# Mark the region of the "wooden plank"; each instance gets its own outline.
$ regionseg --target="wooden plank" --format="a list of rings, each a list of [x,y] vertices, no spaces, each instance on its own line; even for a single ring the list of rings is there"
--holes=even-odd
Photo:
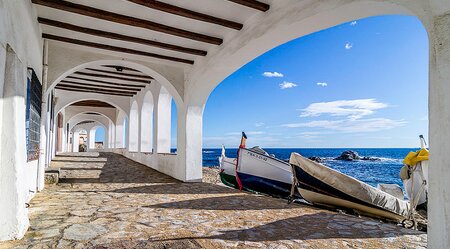
[[[38,17],[38,22],[42,24],[70,30],[78,32],[92,35],[101,37],[135,43],[156,47],[174,51],[190,54],[204,56],[208,53],[206,51],[179,46],[161,42],[140,38],[119,34],[105,31],[87,28],[49,19]]]
[[[119,47],[103,44],[96,43],[85,41],[69,38],[43,33],[42,37],[47,39],[59,41],[69,43],[85,46],[102,49],[107,50],[118,52],[131,54],[144,56],[156,58],[166,60],[184,63],[187,64],[194,64],[194,61],[175,57],[168,56],[142,51]]]
[[[251,8],[259,10],[265,12],[270,9],[270,5],[254,0],[228,0],[237,4],[238,4]]]
[[[152,77],[147,75],[143,75],[131,74],[127,73],[110,71],[99,69],[90,68],[86,68],[86,70],[88,70],[96,72],[106,73],[110,74],[126,76],[131,77],[141,78],[145,79],[149,79],[150,80],[154,78]]]
[[[122,94],[131,94],[133,95],[137,93],[138,92],[133,91],[115,90],[104,89],[96,87],[79,86],[75,85],[60,83],[59,82],[58,86],[63,87],[68,87],[76,89],[80,89],[85,90],[83,89],[98,91],[115,93]]]
[[[99,107],[114,108],[116,108],[108,103],[102,101],[94,100],[85,100],[83,101],[79,101],[72,104],[70,105],[73,106],[82,106]]]
[[[136,93],[142,89],[140,88],[125,87],[115,86],[111,86],[94,84],[77,82],[73,81],[63,80],[59,81],[62,83],[69,84],[74,84],[78,86],[88,86],[102,88],[108,88],[112,90],[122,90],[133,91]]]
[[[85,92],[101,94],[111,95],[120,96],[128,97],[132,97],[134,95],[126,94],[121,94],[111,93],[100,91],[86,90],[82,90],[74,88],[69,87],[55,86],[56,89],[64,90],[68,91],[81,92]]]
[[[223,40],[220,38],[210,36],[181,29],[138,18],[123,15],[79,4],[69,2],[62,0],[32,0],[32,3],[56,9],[70,12],[82,15],[105,20],[122,24],[142,28],[176,36],[198,41],[218,45],[222,44]]]
[[[209,23],[211,23],[238,30],[241,30],[243,26],[242,24],[232,21],[227,20],[220,18],[197,12],[187,9],[154,0],[127,0],[131,2],[153,9],[189,18]]]
[[[110,85],[122,86],[129,87],[135,87],[144,88],[147,86],[145,85],[141,85],[127,84],[111,82],[98,80],[81,77],[73,76],[74,75],[70,75],[65,78],[74,79],[75,79],[87,81],[99,83]]]
[[[135,79],[124,77],[115,76],[103,74],[93,73],[89,73],[77,71],[73,74],[78,74],[80,75],[93,77],[100,78],[116,79],[126,81],[134,82],[139,83],[149,84],[152,82],[149,80],[139,79]]]

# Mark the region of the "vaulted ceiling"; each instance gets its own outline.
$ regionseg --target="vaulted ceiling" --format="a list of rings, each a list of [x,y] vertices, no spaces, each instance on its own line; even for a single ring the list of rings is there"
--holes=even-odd
[[[99,49],[143,56],[186,64],[193,64],[198,56],[206,56],[208,49],[214,46],[218,46],[225,42],[224,37],[229,32],[239,32],[243,27],[243,22],[252,15],[258,12],[269,10],[269,5],[260,1],[252,0],[192,0],[188,1],[168,0],[163,1],[141,0],[110,0],[106,1],[78,0],[69,1],[59,0],[31,0],[38,8],[38,20],[43,30],[43,38]]]

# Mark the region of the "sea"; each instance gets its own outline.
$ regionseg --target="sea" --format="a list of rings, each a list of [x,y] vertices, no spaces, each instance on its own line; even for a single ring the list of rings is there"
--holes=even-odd
[[[403,188],[401,179],[399,177],[399,172],[402,166],[403,159],[409,152],[418,150],[418,148],[330,148],[332,149],[320,148],[316,149],[312,148],[262,148],[267,152],[282,160],[289,160],[291,152],[296,152],[306,157],[318,156],[324,160],[323,164],[338,171],[371,185],[375,187],[380,183],[387,184],[398,184]],[[218,159],[222,150],[218,148],[210,149],[203,149],[203,167],[212,167],[220,165]],[[376,158],[379,160],[371,161],[349,161],[333,160],[347,150],[351,150],[356,152],[362,157],[364,156]],[[226,157],[236,158],[237,148],[226,149]]]

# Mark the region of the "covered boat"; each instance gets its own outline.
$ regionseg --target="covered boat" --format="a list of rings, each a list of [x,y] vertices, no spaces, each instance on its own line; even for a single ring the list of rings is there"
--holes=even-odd
[[[314,204],[319,204],[356,210],[365,215],[384,218],[399,221],[403,221],[408,216],[409,206],[407,202],[351,177],[303,157],[297,153],[291,153],[290,162],[294,176],[295,186],[303,198]]]

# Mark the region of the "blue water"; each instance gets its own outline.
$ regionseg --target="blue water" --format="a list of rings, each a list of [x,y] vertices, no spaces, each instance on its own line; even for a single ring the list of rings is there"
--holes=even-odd
[[[306,157],[318,156],[325,160],[323,164],[329,167],[376,187],[379,183],[403,185],[399,177],[399,170],[401,169],[403,159],[411,150],[415,151],[418,148],[381,148],[371,149],[351,148],[339,149],[335,148],[331,149],[311,149],[291,148],[273,149],[265,149],[269,154],[273,154],[278,158],[284,160],[288,160],[290,156],[291,152],[296,152]],[[375,157],[381,159],[378,161],[346,161],[332,160],[346,150],[352,150],[357,152],[361,156]],[[222,149],[203,149],[203,166],[208,167],[219,165],[218,159]],[[226,149],[226,153],[227,157],[235,158],[237,150],[236,148],[233,149]]]

